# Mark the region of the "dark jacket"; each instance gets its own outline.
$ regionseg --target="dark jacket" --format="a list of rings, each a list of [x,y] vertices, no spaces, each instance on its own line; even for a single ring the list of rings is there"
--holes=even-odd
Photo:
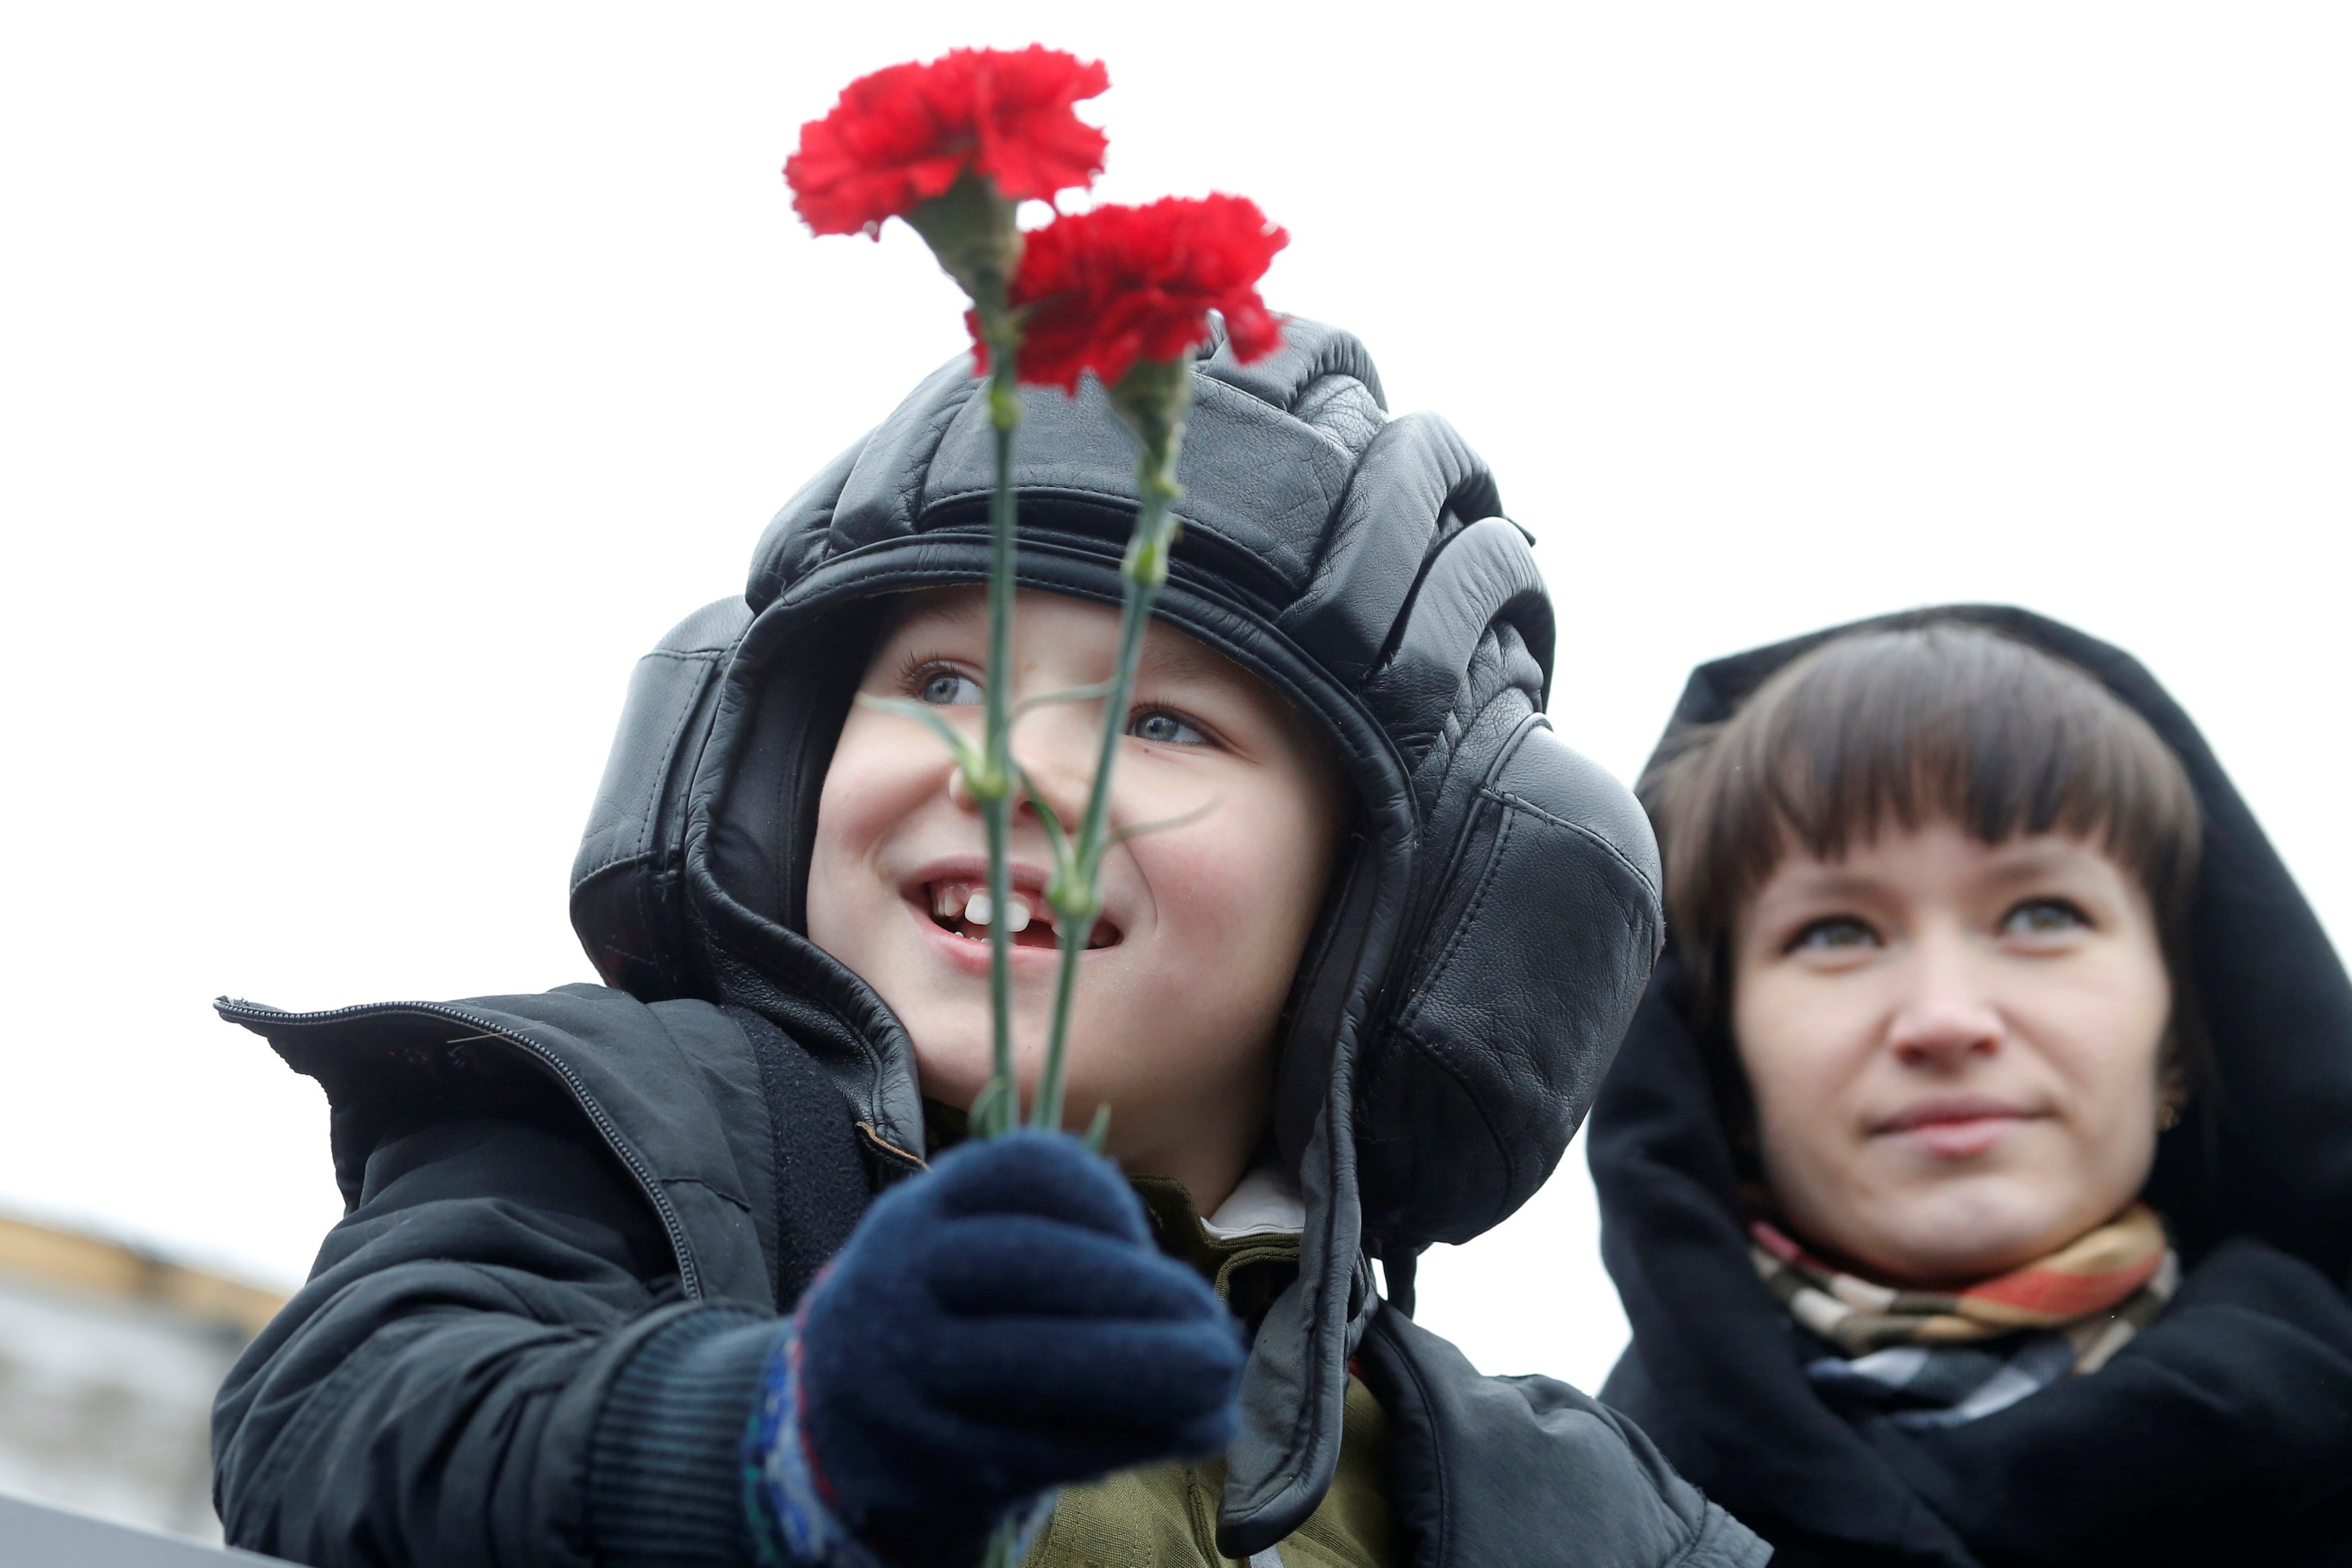
[[[1602,1395],[1643,1425],[1679,1468],[1769,1540],[1786,1564],[2305,1564],[2352,1563],[2352,984],[2293,881],[2188,717],[2133,659],[2071,629],[2018,610],[1969,608],[1928,612],[1986,622],[2084,668],[2145,717],[2181,758],[2200,803],[2204,855],[2188,920],[2186,986],[2209,1027],[2218,1082],[2160,1141],[2147,1197],[2166,1217],[2188,1272],[2165,1312],[2095,1375],[2063,1379],[2005,1409],[1959,1427],[1921,1431],[1867,1418],[1850,1424],[1816,1396],[1801,1369],[1809,1353],[1748,1261],[1734,1162],[1692,1029],[1682,956],[1670,946],[1594,1113],[1591,1145],[1609,1262],[1634,1333]],[[1833,632],[1703,665],[1692,677],[1667,735],[1725,717],[1773,671]]]
[[[916,1167],[925,1142],[910,1043],[878,997],[801,935],[806,844],[830,748],[890,593],[983,577],[990,437],[977,385],[959,361],[792,500],[758,547],[748,591],[698,612],[640,665],[574,874],[573,924],[613,989],[297,1016],[224,1004],[329,1089],[348,1214],[310,1284],[232,1375],[215,1417],[220,1501],[232,1540],[319,1563],[733,1562],[740,1552],[739,1442],[776,1312],[790,1306],[878,1187]],[[1256,1324],[1219,1527],[1224,1551],[1246,1556],[1296,1528],[1329,1485],[1351,1356],[1386,1404],[1397,1436],[1393,1507],[1420,1563],[1754,1563],[1762,1548],[1666,1469],[1639,1433],[1577,1392],[1542,1379],[1488,1380],[1409,1320],[1412,1259],[1430,1241],[1467,1239],[1507,1215],[1550,1174],[1637,1000],[1660,934],[1654,845],[1624,790],[1560,744],[1541,719],[1553,642],[1549,601],[1483,465],[1434,418],[1386,416],[1369,357],[1347,335],[1294,321],[1283,353],[1250,367],[1220,351],[1196,372],[1180,543],[1157,613],[1250,668],[1319,727],[1356,786],[1354,832],[1289,1002],[1271,1145],[1307,1199],[1298,1277]],[[1133,451],[1095,388],[1076,401],[1034,395],[1019,450],[1024,581],[1109,602],[1134,507]],[[1372,1291],[1375,1256],[1396,1300]]]

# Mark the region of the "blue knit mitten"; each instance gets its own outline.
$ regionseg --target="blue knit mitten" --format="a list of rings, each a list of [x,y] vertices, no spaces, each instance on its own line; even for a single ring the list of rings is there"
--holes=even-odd
[[[1114,1167],[1067,1135],[1025,1132],[960,1147],[878,1200],[803,1300],[769,1369],[749,1447],[759,1532],[792,1561],[916,1568],[969,1568],[997,1522],[1014,1508],[1048,1499],[1052,1488],[1153,1460],[1216,1451],[1230,1438],[1244,1353],[1239,1331],[1223,1303],[1195,1273],[1156,1251],[1140,1202]]]

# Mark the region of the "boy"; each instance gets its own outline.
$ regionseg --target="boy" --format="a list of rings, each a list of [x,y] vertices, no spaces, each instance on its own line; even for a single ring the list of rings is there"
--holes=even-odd
[[[318,1563],[966,1563],[1003,1520],[1042,1526],[1031,1562],[1749,1563],[1761,1550],[1609,1411],[1547,1379],[1489,1381],[1410,1320],[1412,1258],[1431,1240],[1465,1240],[1515,1209],[1555,1165],[1646,977],[1659,931],[1654,851],[1630,797],[1558,743],[1540,718],[1551,648],[1549,601],[1483,466],[1434,419],[1386,417],[1369,356],[1347,335],[1294,320],[1283,353],[1246,368],[1219,352],[1197,370],[1178,548],[1116,786],[1118,821],[1181,818],[1112,862],[1108,919],[1081,967],[1070,1113],[1112,1104],[1111,1145],[1150,1205],[1068,1137],[1029,1134],[946,1152],[986,1051],[982,925],[1014,923],[1025,1090],[1033,1079],[1048,955],[1035,890],[1043,840],[1025,815],[1014,846],[1021,908],[975,908],[982,838],[942,752],[906,721],[851,705],[860,688],[967,709],[981,681],[1009,677],[1017,697],[1098,679],[1133,498],[1130,451],[1100,395],[1032,399],[1021,448],[1023,622],[1013,673],[985,668],[971,585],[984,578],[987,422],[967,364],[951,363],[789,504],[759,546],[748,592],[693,616],[641,665],[576,871],[573,922],[613,989],[297,1016],[224,1004],[329,1089],[347,1216],[307,1288],[231,1375],[215,1420],[220,1504],[232,1540]],[[1015,736],[1044,792],[1083,792],[1088,708],[1046,706]]]

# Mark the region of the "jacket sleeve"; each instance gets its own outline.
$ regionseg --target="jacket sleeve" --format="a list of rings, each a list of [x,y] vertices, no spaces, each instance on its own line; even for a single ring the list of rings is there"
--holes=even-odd
[[[1494,1563],[1574,1563],[1633,1568],[1763,1568],[1772,1549],[1677,1474],[1639,1427],[1570,1385],[1540,1376],[1483,1377],[1455,1347],[1391,1309],[1376,1311],[1357,1352],[1364,1375],[1389,1414],[1395,1445],[1391,1467],[1394,1514],[1418,1563],[1451,1568]]]
[[[652,1213],[603,1153],[545,1125],[488,1117],[430,1122],[384,1136],[369,1160],[359,1200],[327,1239],[309,1282],[234,1367],[215,1407],[215,1498],[231,1543],[319,1565],[536,1565],[743,1563],[746,1558],[739,1445],[778,1322],[748,1307],[682,1302],[669,1246]]]

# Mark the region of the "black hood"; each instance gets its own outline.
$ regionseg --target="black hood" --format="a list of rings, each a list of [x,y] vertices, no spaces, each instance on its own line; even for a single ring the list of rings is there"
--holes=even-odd
[[[1783,1315],[1749,1265],[1733,1149],[1713,1098],[1693,1022],[1689,968],[1671,941],[1594,1111],[1590,1149],[1603,1216],[1603,1254],[1626,1305],[1635,1341],[1605,1391],[1653,1432],[1676,1466],[1736,1513],[1778,1540],[1776,1521],[1826,1538],[1906,1550],[1921,1561],[1971,1561],[1953,1532],[1967,1510],[1937,1491],[2008,1434],[2021,1446],[2091,1391],[2043,1392],[2007,1413],[1912,1447],[1866,1441],[1810,1393]],[[2352,983],[2303,895],[2192,722],[2135,659],[2075,630],[2019,609],[1963,605],[1874,619],[1712,662],[1693,673],[1659,748],[1664,756],[1691,727],[1723,721],[1776,670],[1822,642],[1853,632],[1949,620],[1986,626],[2080,666],[2145,718],[2182,761],[2200,807],[2203,852],[2186,923],[2187,983],[2210,1037],[2214,1082],[2161,1139],[2147,1197],[2166,1217],[2192,1279],[2170,1316],[2194,1305],[2195,1269],[2218,1252],[2257,1246],[2319,1291],[2329,1334],[2352,1326],[2335,1318],[2352,1262]],[[2118,1360],[2092,1379],[2118,1399],[2140,1373]],[[2352,1388],[2303,1401],[2303,1411],[2335,1420],[2333,1399],[2352,1417]],[[2135,1477],[2111,1441],[2116,1473],[2133,1486],[2161,1479],[2154,1458]],[[2352,1425],[2346,1438],[2323,1438],[2339,1466],[2352,1466]],[[2240,1452],[2261,1456],[2263,1433],[2231,1433]],[[2005,1500],[2011,1520],[2032,1513],[2025,1498]],[[2098,1510],[2087,1485],[2076,1511],[2086,1519]],[[2139,1498],[2141,1520],[2162,1519],[2163,1509]],[[2212,1419],[2231,1401],[2214,1395]]]
[[[1404,1281],[1421,1247],[1471,1238],[1511,1214],[1549,1175],[1579,1122],[1645,981],[1661,934],[1654,844],[1628,792],[1559,741],[1542,717],[1553,650],[1552,611],[1521,528],[1504,517],[1492,475],[1440,419],[1388,415],[1370,356],[1346,333],[1293,319],[1277,355],[1244,367],[1221,346],[1198,366],[1177,509],[1184,527],[1156,613],[1252,670],[1321,728],[1356,789],[1355,833],[1295,986],[1279,1074],[1274,1133],[1308,1201],[1301,1278],[1261,1328],[1244,1392],[1244,1434],[1233,1450],[1223,1535],[1243,1555],[1286,1534],[1323,1496],[1336,1458],[1347,1357],[1373,1303],[1367,1254]],[[757,546],[747,591],[698,612],[642,663],[574,873],[573,924],[606,979],[646,998],[696,995],[756,1008],[795,1031],[884,1137],[919,1148],[922,1121],[909,1042],[878,998],[798,933],[818,787],[889,594],[984,579],[992,445],[981,384],[959,356],[787,504]],[[1023,585],[1117,603],[1118,560],[1136,513],[1133,445],[1091,382],[1077,399],[1033,392],[1018,449]]]

